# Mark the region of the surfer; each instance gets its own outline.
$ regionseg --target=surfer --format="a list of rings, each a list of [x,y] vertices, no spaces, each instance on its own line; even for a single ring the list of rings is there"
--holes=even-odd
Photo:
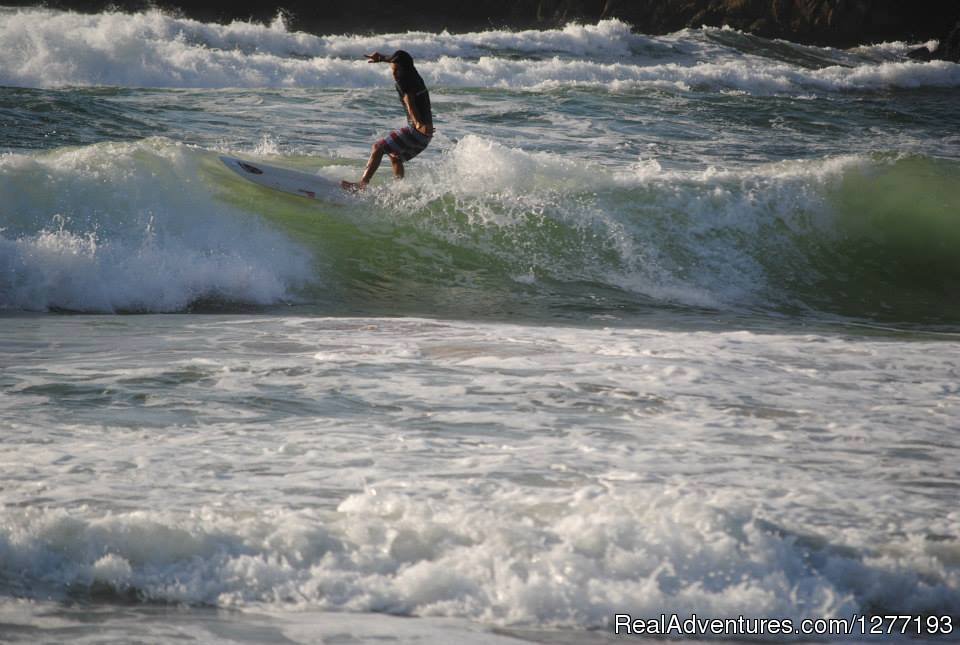
[[[412,57],[406,51],[399,50],[389,57],[377,52],[365,56],[369,63],[387,62],[391,64],[397,92],[406,111],[408,126],[396,130],[374,144],[367,164],[359,182],[342,181],[341,185],[344,189],[355,191],[364,189],[378,168],[384,154],[389,155],[395,178],[400,179],[404,177],[403,161],[408,161],[424,150],[429,144],[434,132],[429,94],[423,80],[415,68]]]

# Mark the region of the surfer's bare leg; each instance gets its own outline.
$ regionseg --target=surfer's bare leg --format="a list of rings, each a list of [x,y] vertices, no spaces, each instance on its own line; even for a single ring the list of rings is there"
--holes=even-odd
[[[359,183],[364,187],[368,184],[379,167],[384,154],[384,149],[378,145],[376,143],[372,148],[371,154]]]
[[[402,160],[399,157],[391,155],[390,159],[393,170],[394,175],[397,180],[404,178],[404,168]]]
[[[379,167],[384,154],[384,150],[378,144],[374,144],[368,161],[363,174],[359,182],[357,183],[346,181],[341,181],[341,187],[348,190],[362,190],[367,186],[372,177]]]

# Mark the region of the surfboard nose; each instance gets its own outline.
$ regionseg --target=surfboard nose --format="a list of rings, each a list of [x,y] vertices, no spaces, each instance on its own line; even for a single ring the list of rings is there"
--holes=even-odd
[[[248,172],[253,174],[262,175],[263,171],[255,166],[246,162],[238,161],[237,163],[239,167]]]
[[[263,187],[310,199],[321,199],[338,201],[343,196],[343,192],[337,183],[324,177],[303,172],[293,169],[273,166],[261,163],[255,163],[245,160],[222,155],[217,155],[222,163],[236,174],[253,183]]]

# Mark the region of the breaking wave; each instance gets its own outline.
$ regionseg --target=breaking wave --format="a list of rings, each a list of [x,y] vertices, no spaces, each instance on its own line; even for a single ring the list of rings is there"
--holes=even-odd
[[[291,299],[293,290],[311,277],[309,255],[285,236],[217,200],[197,178],[198,155],[169,141],[159,145],[149,141],[138,144],[104,144],[32,155],[16,154],[0,155],[0,223],[0,309],[40,310],[55,309],[97,312],[134,311],[181,311],[198,302],[269,304]]]
[[[926,63],[905,62],[902,43],[876,45],[846,52],[764,40],[735,31],[704,28],[656,38],[632,33],[628,25],[615,20],[543,31],[492,31],[463,34],[414,32],[373,36],[320,36],[288,30],[281,16],[269,25],[241,22],[220,25],[171,16],[156,10],[132,14],[114,12],[86,15],[42,9],[5,10],[0,25],[0,84],[30,87],[92,86],[221,88],[228,87],[290,87],[361,88],[382,86],[382,71],[365,63],[361,55],[375,49],[406,48],[416,55],[419,69],[431,85],[439,87],[492,87],[519,90],[542,90],[562,86],[583,85],[617,91],[640,87],[742,91],[757,94],[862,91],[960,86],[960,65],[938,61]]]
[[[384,185],[345,205],[320,205],[257,188],[220,167],[214,152],[157,139],[0,157],[0,192],[10,197],[3,205],[5,227],[0,234],[0,308],[105,311],[177,311],[205,301],[268,304],[294,300],[427,313],[483,310],[485,300],[579,304],[602,296],[618,303],[664,303],[725,309],[829,312],[887,320],[956,322],[960,317],[951,294],[960,277],[954,258],[960,249],[960,226],[951,207],[960,202],[958,164],[919,156],[861,155],[775,163],[744,170],[669,171],[650,160],[617,172],[591,163],[547,153],[530,153],[469,134],[401,185]],[[329,164],[318,171],[334,179],[353,175],[354,168]],[[279,165],[304,165],[303,158],[280,159]]]

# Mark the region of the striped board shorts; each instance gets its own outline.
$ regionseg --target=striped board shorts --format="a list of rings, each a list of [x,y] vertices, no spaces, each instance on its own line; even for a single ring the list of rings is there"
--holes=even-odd
[[[404,161],[408,161],[416,156],[428,146],[432,137],[422,134],[410,126],[406,126],[389,134],[377,143],[378,147],[393,157],[398,157]]]

